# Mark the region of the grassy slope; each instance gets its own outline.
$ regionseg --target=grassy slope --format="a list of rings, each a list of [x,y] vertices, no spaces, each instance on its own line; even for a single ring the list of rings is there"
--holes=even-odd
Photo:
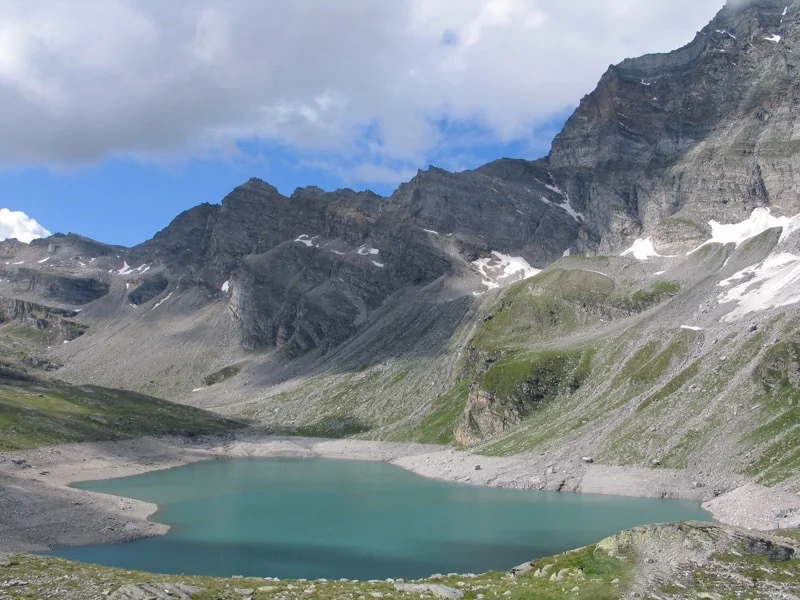
[[[31,377],[23,379],[8,371],[0,371],[0,450],[15,450],[60,443],[109,440],[168,434],[189,435],[214,434],[232,430],[241,425],[208,412],[123,390],[116,390],[92,386],[75,386]]]
[[[578,258],[582,270],[549,269],[539,276],[509,288],[485,314],[464,354],[461,382],[433,403],[426,416],[397,437],[435,443],[452,443],[451,433],[466,405],[469,389],[476,387],[492,392],[500,402],[518,400],[536,383],[536,401],[520,426],[476,446],[477,451],[497,455],[543,450],[602,428],[604,436],[592,451],[599,460],[613,464],[648,465],[655,461],[666,467],[684,468],[708,454],[709,445],[729,439],[734,468],[768,485],[780,482],[800,471],[800,381],[800,341],[797,322],[780,317],[752,332],[740,327],[707,346],[705,333],[681,329],[678,325],[663,321],[657,312],[643,313],[680,293],[678,285],[661,280],[642,290],[620,290],[610,278],[590,270],[604,268],[603,257],[594,259]],[[627,314],[641,315],[611,333],[599,319],[618,321]]]
[[[0,451],[16,450],[60,443],[112,440],[153,435],[194,435],[222,433],[243,426],[240,422],[224,418],[209,412],[129,391],[92,386],[75,386],[60,381],[51,376],[59,373],[47,374],[33,369],[24,361],[30,357],[39,355],[53,339],[51,330],[36,330],[16,322],[11,322],[0,326]]]

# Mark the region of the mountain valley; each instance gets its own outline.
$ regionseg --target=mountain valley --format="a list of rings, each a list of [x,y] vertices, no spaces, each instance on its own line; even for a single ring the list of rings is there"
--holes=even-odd
[[[430,166],[386,198],[370,192],[300,188],[288,197],[256,177],[237,187],[218,204],[202,204],[181,214],[150,240],[131,248],[104,244],[70,232],[26,243],[0,241],[0,419],[20,435],[0,438],[0,450],[18,450],[48,444],[170,434],[318,437],[449,446],[464,463],[451,473],[415,461],[410,470],[456,481],[551,491],[626,493],[647,495],[716,502],[721,516],[735,513],[725,503],[755,489],[749,517],[763,525],[800,528],[800,62],[800,1],[756,0],[729,4],[686,46],[673,52],[630,59],[610,67],[556,137],[549,155],[534,161],[504,158],[459,174]],[[97,428],[73,435],[31,422],[32,402],[45,418],[63,418],[54,402],[88,392]],[[714,531],[715,554],[753,542]],[[117,414],[119,397],[134,398],[136,424]],[[653,548],[653,539],[642,532],[615,544]],[[169,413],[169,423],[147,419],[150,410]],[[660,598],[682,598],[680,589],[663,590]]]

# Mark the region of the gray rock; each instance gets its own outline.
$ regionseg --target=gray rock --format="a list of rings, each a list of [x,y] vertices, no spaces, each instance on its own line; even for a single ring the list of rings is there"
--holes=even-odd
[[[394,587],[397,591],[424,594],[431,594],[435,597],[447,600],[459,600],[464,597],[464,593],[460,590],[448,586],[437,584],[420,584],[396,583]]]
[[[190,600],[195,596],[203,592],[203,589],[192,586],[181,584],[145,583],[143,584],[131,584],[123,586],[109,596],[110,600]]]

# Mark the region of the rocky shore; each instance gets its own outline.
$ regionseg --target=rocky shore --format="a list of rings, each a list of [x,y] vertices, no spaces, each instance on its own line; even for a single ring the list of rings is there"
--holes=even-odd
[[[505,457],[490,457],[438,446],[373,441],[241,436],[207,439],[151,438],[113,442],[73,444],[0,454],[0,551],[43,551],[52,546],[120,542],[167,532],[168,527],[148,519],[158,508],[152,503],[69,488],[70,483],[132,475],[210,459],[241,457],[316,457],[390,462],[422,476],[473,485],[646,497],[680,498],[700,502],[721,523],[760,530],[800,526],[800,496],[791,484],[769,489],[744,479],[705,476],[672,469],[607,466],[579,458],[562,460],[539,454],[524,454]]]

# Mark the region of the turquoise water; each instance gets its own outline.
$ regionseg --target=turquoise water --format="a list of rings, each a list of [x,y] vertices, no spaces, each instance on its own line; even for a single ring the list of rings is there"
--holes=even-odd
[[[154,572],[228,576],[275,576],[283,578],[375,579],[391,577],[416,578],[436,573],[475,572],[509,568],[524,561],[592,543],[624,528],[649,523],[691,519],[708,520],[710,516],[693,502],[481,488],[426,479],[385,463],[312,459],[237,459],[204,462],[130,477],[79,484],[75,487],[149,501],[160,505],[154,519],[173,526],[168,534],[122,544],[57,548],[52,554],[69,559]]]

